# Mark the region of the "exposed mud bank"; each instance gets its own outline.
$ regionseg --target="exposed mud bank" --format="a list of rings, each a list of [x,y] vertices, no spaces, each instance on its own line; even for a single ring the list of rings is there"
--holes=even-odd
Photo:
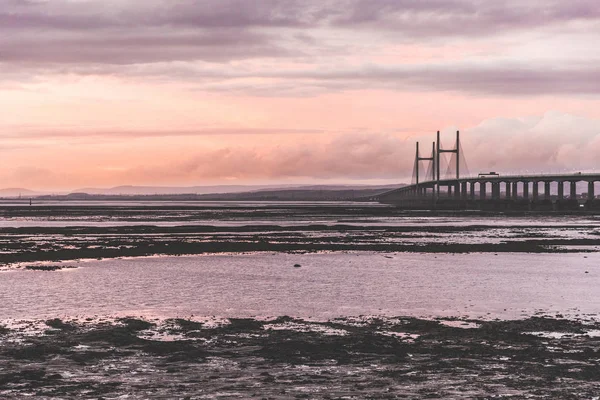
[[[59,397],[110,398],[128,394],[135,398],[323,398],[489,398],[503,396],[519,399],[544,398],[580,399],[591,398],[600,391],[600,324],[593,321],[571,321],[558,318],[538,317],[518,321],[428,320],[409,318],[347,318],[318,322],[281,317],[273,320],[233,319],[225,321],[176,319],[158,321],[129,318],[114,320],[65,321],[59,320],[16,322],[0,329],[0,398],[17,398],[30,395],[48,398]]]
[[[300,226],[288,227],[276,225],[253,225],[238,227],[201,226],[169,227],[146,226],[35,228],[0,228],[0,265],[41,261],[63,261],[81,259],[216,253],[354,251],[440,253],[503,252],[555,253],[600,251],[600,231],[594,227],[584,226],[546,227],[542,226],[522,227],[464,226],[460,227],[418,226],[409,227],[328,225],[310,224]]]

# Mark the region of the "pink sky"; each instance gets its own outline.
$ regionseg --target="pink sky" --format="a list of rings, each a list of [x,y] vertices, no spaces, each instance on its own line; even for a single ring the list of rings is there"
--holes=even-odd
[[[272,183],[389,183],[410,181],[416,139],[428,147],[440,129],[449,145],[452,131],[460,128],[470,172],[493,169],[501,172],[599,170],[600,132],[600,69],[600,7],[596,1],[545,0],[493,2],[461,0],[378,0],[260,0],[148,1],[120,0],[0,0],[0,136],[2,152],[0,187],[25,187],[40,190],[70,190],[89,186],[146,185],[192,185]]]

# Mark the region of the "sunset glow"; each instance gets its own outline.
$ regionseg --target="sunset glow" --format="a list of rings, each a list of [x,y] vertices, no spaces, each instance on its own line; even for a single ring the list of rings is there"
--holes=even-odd
[[[466,157],[472,172],[493,168],[504,172],[598,170],[597,155],[600,151],[600,71],[598,63],[600,36],[600,5],[595,1],[530,1],[482,2],[467,0],[438,1],[350,0],[312,1],[181,0],[176,2],[120,0],[0,0],[0,133],[2,153],[1,187],[21,187],[47,191],[123,185],[194,185],[274,183],[393,183],[410,181],[415,140],[430,144],[436,131],[462,130]]]

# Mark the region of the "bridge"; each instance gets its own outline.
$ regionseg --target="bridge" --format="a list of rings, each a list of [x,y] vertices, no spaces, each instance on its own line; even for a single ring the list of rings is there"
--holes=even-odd
[[[461,171],[468,171],[460,142],[460,132],[456,131],[456,142],[452,149],[443,149],[440,143],[440,132],[437,131],[437,141],[433,143],[430,157],[421,157],[418,142],[416,146],[416,152],[412,184],[380,194],[373,200],[409,209],[467,209],[500,210],[563,210],[600,209],[600,199],[596,198],[595,182],[600,182],[600,173],[541,174],[521,175],[502,175],[495,172],[481,173],[475,176],[461,176]],[[453,156],[447,166],[446,174],[442,177],[441,171],[446,152]],[[426,162],[428,167],[424,175],[425,179],[421,181],[422,162]]]

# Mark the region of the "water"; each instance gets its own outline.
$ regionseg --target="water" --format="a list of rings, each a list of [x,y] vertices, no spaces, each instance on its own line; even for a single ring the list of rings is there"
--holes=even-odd
[[[600,308],[600,295],[595,294],[599,283],[600,253],[549,254],[503,253],[456,254],[374,253],[345,253],[339,251],[326,254],[301,254],[270,253],[98,260],[86,262],[68,261],[66,265],[79,265],[78,269],[47,272],[16,270],[11,264],[0,265],[0,318],[34,318],[99,315],[176,316],[270,316],[287,315],[318,319],[365,314],[505,318],[518,318],[542,312],[572,315],[597,312]],[[86,249],[127,248],[143,244],[182,243],[241,243],[262,240],[279,244],[300,243],[309,251],[312,245],[346,243],[357,249],[365,245],[495,244],[535,239],[541,242],[563,241],[557,248],[599,251],[600,220],[594,215],[560,216],[457,215],[453,214],[406,213],[376,204],[321,202],[47,202],[34,208],[18,203],[2,205],[0,217],[0,254],[45,254]],[[134,225],[164,226],[159,232],[131,229],[126,231],[110,228]],[[108,228],[90,231],[53,229],[73,226]],[[179,225],[214,227],[219,229],[167,229]],[[361,229],[346,230],[341,225],[365,227]],[[274,230],[268,226],[285,226],[283,230]]]
[[[0,319],[103,315],[127,315],[152,317],[199,316],[272,316],[285,315],[322,319],[340,316],[372,315],[433,317],[438,316],[460,316],[478,318],[520,318],[540,313],[559,313],[571,316],[596,313],[600,308],[600,254],[492,254],[330,253],[326,254],[249,254],[172,257],[157,257],[80,262],[77,269],[48,272],[17,270],[0,273]]]

